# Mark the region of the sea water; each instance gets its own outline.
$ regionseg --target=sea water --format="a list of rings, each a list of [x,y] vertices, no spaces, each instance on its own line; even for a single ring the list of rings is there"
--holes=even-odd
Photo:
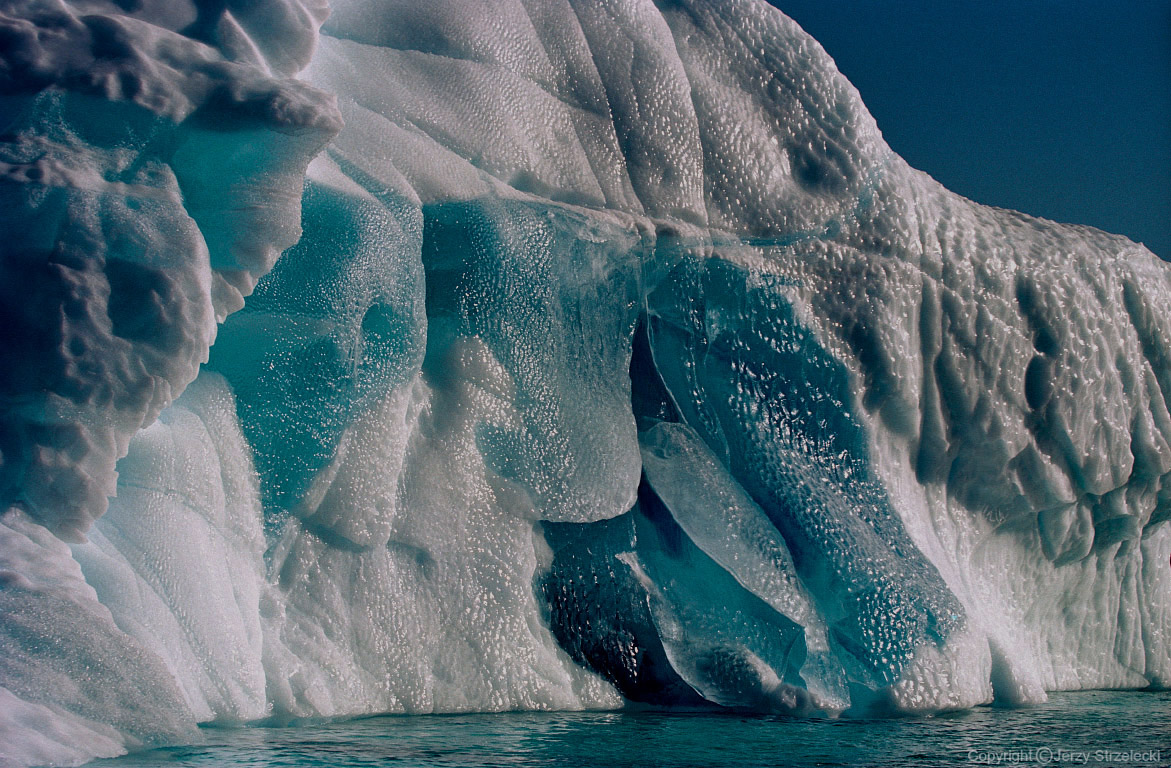
[[[1165,767],[1171,765],[1171,692],[1082,692],[1053,694],[1047,703],[1022,709],[983,707],[941,715],[883,719],[795,719],[723,713],[686,713],[651,711],[522,713],[379,717],[281,727],[207,728],[203,744],[155,750],[89,764],[95,768],[155,767],[162,768],[272,768],[400,766],[404,768],[468,768],[548,766],[598,767],[849,766],[1064,765]]]

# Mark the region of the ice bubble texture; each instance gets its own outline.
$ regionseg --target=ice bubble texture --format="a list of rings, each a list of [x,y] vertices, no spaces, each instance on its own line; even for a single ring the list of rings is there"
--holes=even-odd
[[[0,743],[13,764],[74,763],[151,743],[191,739],[193,725],[365,714],[620,707],[624,702],[826,715],[948,710],[989,702],[1028,704],[1053,689],[1166,687],[1171,677],[1171,331],[1171,272],[1148,251],[1118,236],[976,205],[950,193],[889,151],[857,94],[818,45],[780,12],[752,0],[333,2],[273,3],[9,3],[3,7],[4,217],[0,449],[2,630]]]

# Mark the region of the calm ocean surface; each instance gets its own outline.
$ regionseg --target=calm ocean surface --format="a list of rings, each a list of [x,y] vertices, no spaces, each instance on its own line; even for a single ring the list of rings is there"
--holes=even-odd
[[[89,764],[95,768],[157,767],[162,768],[302,768],[307,767],[354,768],[375,766],[465,768],[552,766],[571,768],[657,766],[669,767],[794,766],[899,766],[1014,765],[1171,766],[1171,692],[1085,692],[1052,695],[1048,704],[1026,709],[981,708],[938,716],[874,720],[800,720],[739,715],[647,712],[522,713],[482,715],[389,716],[286,727],[205,728],[206,744],[152,751]]]

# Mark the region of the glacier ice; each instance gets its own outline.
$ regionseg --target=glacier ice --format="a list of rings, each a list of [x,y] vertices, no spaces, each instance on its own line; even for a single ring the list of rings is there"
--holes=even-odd
[[[3,323],[0,428],[0,755],[14,764],[75,763],[149,744],[195,739],[194,725],[365,714],[619,707],[625,701],[817,714],[947,710],[988,702],[1029,703],[1057,689],[1167,687],[1171,671],[1171,299],[1171,272],[1149,252],[1118,236],[976,205],[948,192],[888,150],[859,97],[818,45],[782,14],[758,2],[513,0],[494,4],[283,0],[181,3],[17,0],[0,5]]]
[[[0,9],[2,57],[0,168],[3,174],[3,324],[12,341],[4,345],[2,393],[5,402],[0,483],[6,503],[15,502],[66,539],[80,539],[114,493],[114,464],[135,432],[149,425],[194,377],[216,333],[216,322],[240,307],[257,280],[299,235],[300,194],[305,166],[340,126],[332,100],[291,76],[308,62],[325,7],[314,3],[138,3],[13,0]]]

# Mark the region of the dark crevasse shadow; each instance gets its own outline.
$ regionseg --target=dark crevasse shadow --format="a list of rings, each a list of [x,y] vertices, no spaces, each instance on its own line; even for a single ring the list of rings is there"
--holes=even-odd
[[[865,426],[855,414],[848,372],[798,319],[779,279],[752,273],[721,258],[681,258],[676,250],[664,278],[651,287],[632,347],[631,398],[642,446],[644,473],[636,506],[621,518],[588,525],[543,525],[554,554],[550,568],[538,577],[537,590],[548,606],[550,624],[561,645],[635,701],[692,706],[697,693],[708,702],[739,708],[801,713],[831,710],[874,711],[922,646],[940,647],[965,623],[963,610],[935,569],[913,544],[870,463]]]

